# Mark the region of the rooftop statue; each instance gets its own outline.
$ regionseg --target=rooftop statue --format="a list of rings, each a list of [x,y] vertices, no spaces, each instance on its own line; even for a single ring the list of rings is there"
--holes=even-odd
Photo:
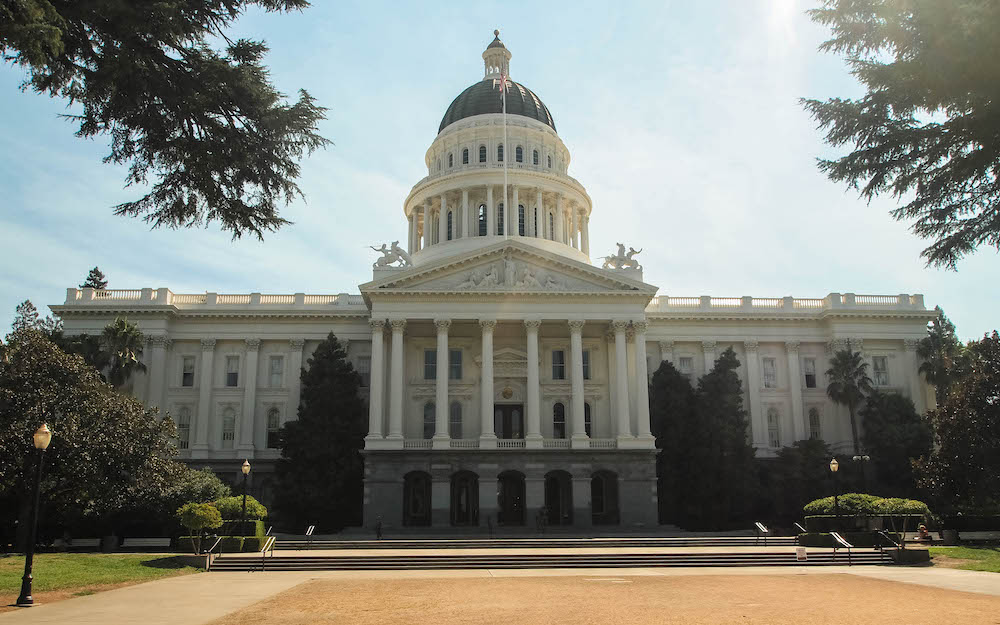
[[[636,251],[633,247],[629,247],[628,253],[625,252],[625,245],[621,243],[616,243],[618,249],[616,255],[605,256],[602,268],[607,269],[641,269],[641,265],[633,257],[642,252],[642,248]]]
[[[392,267],[394,263],[400,263],[396,267],[408,267],[412,265],[410,257],[406,251],[399,247],[398,240],[391,243],[391,248],[387,248],[386,244],[383,243],[380,248],[368,246],[376,252],[380,252],[384,255],[373,264],[374,268]]]

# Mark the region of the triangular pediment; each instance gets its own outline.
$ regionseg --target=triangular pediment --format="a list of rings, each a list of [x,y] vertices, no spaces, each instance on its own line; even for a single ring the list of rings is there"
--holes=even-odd
[[[360,286],[365,294],[387,293],[469,293],[502,295],[631,293],[653,296],[656,287],[571,259],[512,240],[508,240],[469,253],[445,258],[433,263],[397,272]]]

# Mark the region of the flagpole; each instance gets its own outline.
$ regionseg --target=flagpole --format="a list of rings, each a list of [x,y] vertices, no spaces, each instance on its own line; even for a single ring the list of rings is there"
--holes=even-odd
[[[509,218],[511,214],[507,192],[508,177],[507,165],[509,158],[509,149],[507,137],[506,102],[506,76],[502,76],[503,83],[501,87],[502,93],[503,127],[504,129],[504,158],[503,162],[504,172],[503,198],[504,210],[504,234],[505,238],[509,238],[510,227]]]

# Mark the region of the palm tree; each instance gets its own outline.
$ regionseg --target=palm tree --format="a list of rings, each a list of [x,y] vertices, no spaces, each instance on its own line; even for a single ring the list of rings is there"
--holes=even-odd
[[[935,387],[936,397],[939,404],[944,402],[955,379],[960,377],[964,362],[963,346],[956,336],[955,327],[940,307],[936,307],[937,317],[929,324],[927,337],[921,340],[917,348],[917,355],[922,361],[918,371],[924,374],[926,380]]]
[[[140,358],[143,352],[144,337],[137,325],[128,322],[126,318],[116,317],[115,321],[106,326],[102,334],[102,341],[110,359],[109,382],[117,388],[123,387],[135,371],[146,372],[146,366],[141,362]]]
[[[845,349],[835,353],[830,362],[831,366],[826,372],[829,382],[827,388],[827,394],[834,402],[848,406],[849,411],[854,451],[854,455],[860,455],[860,447],[856,416],[856,410],[859,403],[864,399],[865,395],[873,390],[872,381],[867,372],[868,364],[863,361],[861,353]]]

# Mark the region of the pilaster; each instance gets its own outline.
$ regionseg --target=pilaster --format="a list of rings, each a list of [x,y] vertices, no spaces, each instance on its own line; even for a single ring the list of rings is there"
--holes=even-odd
[[[256,410],[256,391],[259,348],[261,343],[260,338],[246,338],[245,343],[246,347],[245,358],[244,391],[242,417],[239,429],[239,439],[238,452],[246,458],[253,457],[254,444],[253,440]]]
[[[495,433],[494,414],[493,348],[493,335],[497,320],[489,319],[480,319],[482,337],[481,356],[482,363],[481,370],[481,407],[480,411],[481,425],[480,448],[495,448],[497,438]]]
[[[526,396],[527,394],[526,416],[527,424],[525,442],[526,448],[543,448],[543,438],[540,431],[540,380],[538,334],[541,322],[537,319],[529,319],[524,321],[526,332],[527,378]]]
[[[802,440],[808,438],[809,427],[803,416],[802,388],[803,380],[800,369],[799,349],[801,344],[797,341],[785,341],[789,375],[789,382],[791,393],[792,409],[793,441]]]
[[[208,439],[212,408],[211,404],[212,400],[213,382],[214,352],[216,345],[216,339],[212,338],[201,339],[202,354],[201,359],[201,373],[199,381],[199,395],[198,412],[196,416],[195,441],[191,446],[192,458],[207,458],[209,446]]]

